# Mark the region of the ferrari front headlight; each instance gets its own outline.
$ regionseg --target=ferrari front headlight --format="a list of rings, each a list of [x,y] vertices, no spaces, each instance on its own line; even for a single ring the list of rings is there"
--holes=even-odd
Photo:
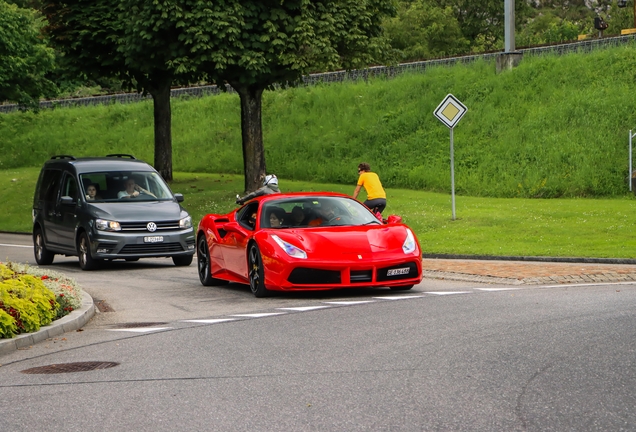
[[[411,230],[407,228],[406,230],[407,234],[407,236],[402,246],[403,250],[405,254],[409,254],[415,251],[416,247],[416,243],[415,238]]]
[[[303,259],[307,259],[307,255],[305,251],[283,240],[276,235],[272,235],[272,237],[281,248],[290,256],[296,258]]]

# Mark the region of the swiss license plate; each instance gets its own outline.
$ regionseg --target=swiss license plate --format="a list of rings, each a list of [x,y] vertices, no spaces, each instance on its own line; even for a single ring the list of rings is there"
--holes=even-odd
[[[410,268],[408,267],[405,268],[391,269],[390,268],[387,272],[387,276],[394,276],[407,274],[410,272]]]
[[[163,236],[145,236],[144,238],[144,242],[147,243],[154,243],[163,242],[164,239]]]

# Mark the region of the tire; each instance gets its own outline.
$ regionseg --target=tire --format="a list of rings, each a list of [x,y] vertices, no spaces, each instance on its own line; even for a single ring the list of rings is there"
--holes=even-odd
[[[266,289],[264,281],[264,272],[263,263],[260,251],[255,242],[250,248],[248,255],[248,273],[250,288],[255,297],[260,298],[265,297],[269,295],[269,291]]]
[[[79,264],[81,269],[86,271],[91,270],[98,268],[100,261],[93,258],[91,253],[90,246],[90,241],[87,232],[82,232],[78,241],[77,248],[78,255],[79,259]]]
[[[412,289],[414,285],[408,285],[404,286],[390,287],[391,290],[396,291],[404,291]]]
[[[193,255],[188,255],[184,256],[183,255],[179,256],[173,256],[172,259],[175,266],[188,266],[192,263],[193,259]]]
[[[46,248],[42,231],[39,227],[33,232],[34,252],[35,259],[38,265],[48,265],[52,263],[54,259],[55,254],[51,252]]]
[[[211,276],[211,269],[209,249],[205,236],[201,235],[198,240],[197,245],[197,265],[200,282],[205,286],[219,286],[228,284],[229,282],[225,280],[215,278]]]

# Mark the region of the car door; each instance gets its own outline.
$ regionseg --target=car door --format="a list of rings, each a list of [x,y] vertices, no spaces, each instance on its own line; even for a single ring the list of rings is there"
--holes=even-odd
[[[43,229],[43,234],[45,242],[49,247],[59,245],[59,238],[57,222],[57,203],[59,196],[61,182],[63,171],[56,169],[48,169],[43,172],[42,177],[39,183],[39,188],[37,192],[39,196],[37,207],[38,207],[39,216]]]
[[[241,277],[247,279],[247,245],[254,232],[255,226],[255,219],[252,224],[252,215],[257,214],[258,208],[258,203],[249,203],[241,212],[237,214],[237,220],[228,231],[224,239],[222,248],[224,260],[227,270]]]
[[[67,171],[64,174],[61,184],[60,192],[58,196],[56,214],[56,223],[59,243],[65,249],[75,251],[75,232],[77,224],[79,197],[79,193],[78,184],[73,174]]]

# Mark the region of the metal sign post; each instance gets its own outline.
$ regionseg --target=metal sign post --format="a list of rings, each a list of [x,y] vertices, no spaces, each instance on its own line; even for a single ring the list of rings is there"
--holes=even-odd
[[[636,137],[636,133],[632,134],[632,130],[630,130],[629,133],[629,181],[628,179],[629,185],[629,190],[632,191],[632,178],[633,174],[632,161],[632,140],[635,135]]]
[[[453,134],[455,126],[467,111],[467,107],[465,106],[451,94],[448,94],[444,100],[437,107],[434,112],[435,116],[450,129],[450,154],[451,176],[452,200],[452,220],[456,220],[455,203],[455,192],[454,169],[454,138]]]

